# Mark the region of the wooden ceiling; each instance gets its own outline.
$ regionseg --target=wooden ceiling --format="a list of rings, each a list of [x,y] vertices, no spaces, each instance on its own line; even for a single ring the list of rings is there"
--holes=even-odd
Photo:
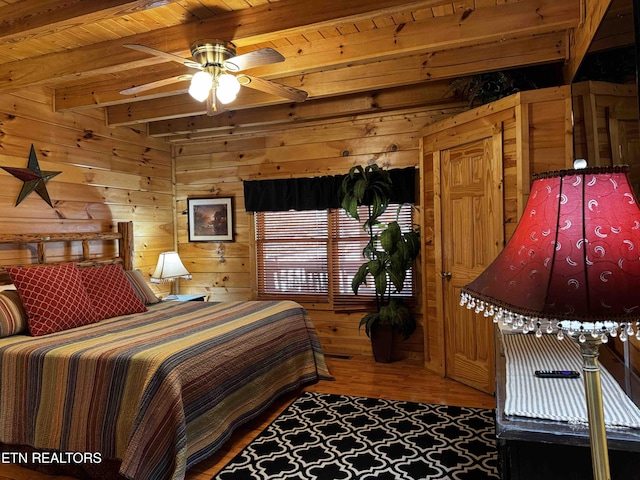
[[[567,61],[572,32],[580,23],[580,0],[407,0],[103,0],[97,1],[77,0],[0,0],[0,94],[39,85],[52,88],[56,112],[104,107],[109,125],[128,125],[175,142],[255,128],[259,125],[275,125],[392,109],[460,102],[449,92],[450,79],[477,73]],[[189,47],[193,40],[217,38],[234,42],[238,55],[264,47],[274,48],[287,58],[284,62],[247,70],[248,74],[308,91],[308,99],[302,104],[245,87],[226,112],[207,117],[205,106],[188,96],[186,81],[130,96],[119,94],[122,89],[190,72],[183,65],[123,47],[126,42],[140,44],[191,59]]]

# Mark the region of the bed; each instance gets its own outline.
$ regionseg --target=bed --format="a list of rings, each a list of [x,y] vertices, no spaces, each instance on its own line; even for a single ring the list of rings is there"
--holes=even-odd
[[[201,302],[168,302],[146,303],[143,311],[101,319],[97,321],[36,336],[24,332],[0,338],[0,441],[9,452],[13,446],[26,445],[42,451],[66,452],[61,462],[98,463],[115,460],[123,477],[139,480],[182,479],[189,468],[215,452],[238,426],[256,416],[282,394],[318,380],[332,378],[326,367],[316,332],[305,309],[293,301]],[[124,233],[116,238],[120,246],[116,263],[131,267],[122,252],[130,252],[131,239]],[[90,269],[103,261],[90,260],[89,249],[83,246],[83,257],[78,263]],[[45,259],[44,248],[38,247],[40,264]],[[42,236],[50,242],[55,236]],[[80,241],[91,242],[90,235]],[[132,231],[129,224],[123,231]]]

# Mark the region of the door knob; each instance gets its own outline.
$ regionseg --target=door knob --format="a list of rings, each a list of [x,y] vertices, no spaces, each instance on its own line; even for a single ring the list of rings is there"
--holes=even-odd
[[[441,275],[442,278],[448,280],[446,281],[450,281],[452,276],[451,272],[442,272]]]

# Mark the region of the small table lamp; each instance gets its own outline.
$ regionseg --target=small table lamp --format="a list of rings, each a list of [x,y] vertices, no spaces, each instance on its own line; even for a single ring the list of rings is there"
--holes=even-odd
[[[177,252],[173,251],[160,253],[156,268],[150,279],[152,283],[163,283],[168,281],[173,282],[172,285],[171,295],[176,295],[175,288],[175,280],[179,278],[191,279],[192,275],[187,271],[180,258]]]
[[[555,333],[560,340],[567,336],[579,345],[582,358],[594,479],[609,479],[610,475],[598,357],[600,344],[617,335],[625,342],[631,334],[638,336],[638,323],[640,315],[640,209],[627,177],[627,166],[561,171],[535,175],[527,205],[512,237],[499,255],[479,277],[462,289],[460,304],[524,332],[532,332],[539,337],[546,333]]]

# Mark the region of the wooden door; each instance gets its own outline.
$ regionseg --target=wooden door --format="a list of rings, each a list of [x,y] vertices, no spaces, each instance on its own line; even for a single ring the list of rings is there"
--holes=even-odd
[[[502,182],[502,143],[501,132],[495,133],[495,126],[490,135],[464,144],[439,151],[440,205],[442,275],[442,312],[444,321],[446,376],[490,394],[495,391],[494,358],[494,327],[491,319],[459,305],[461,288],[477,277],[491,263],[504,245]]]

